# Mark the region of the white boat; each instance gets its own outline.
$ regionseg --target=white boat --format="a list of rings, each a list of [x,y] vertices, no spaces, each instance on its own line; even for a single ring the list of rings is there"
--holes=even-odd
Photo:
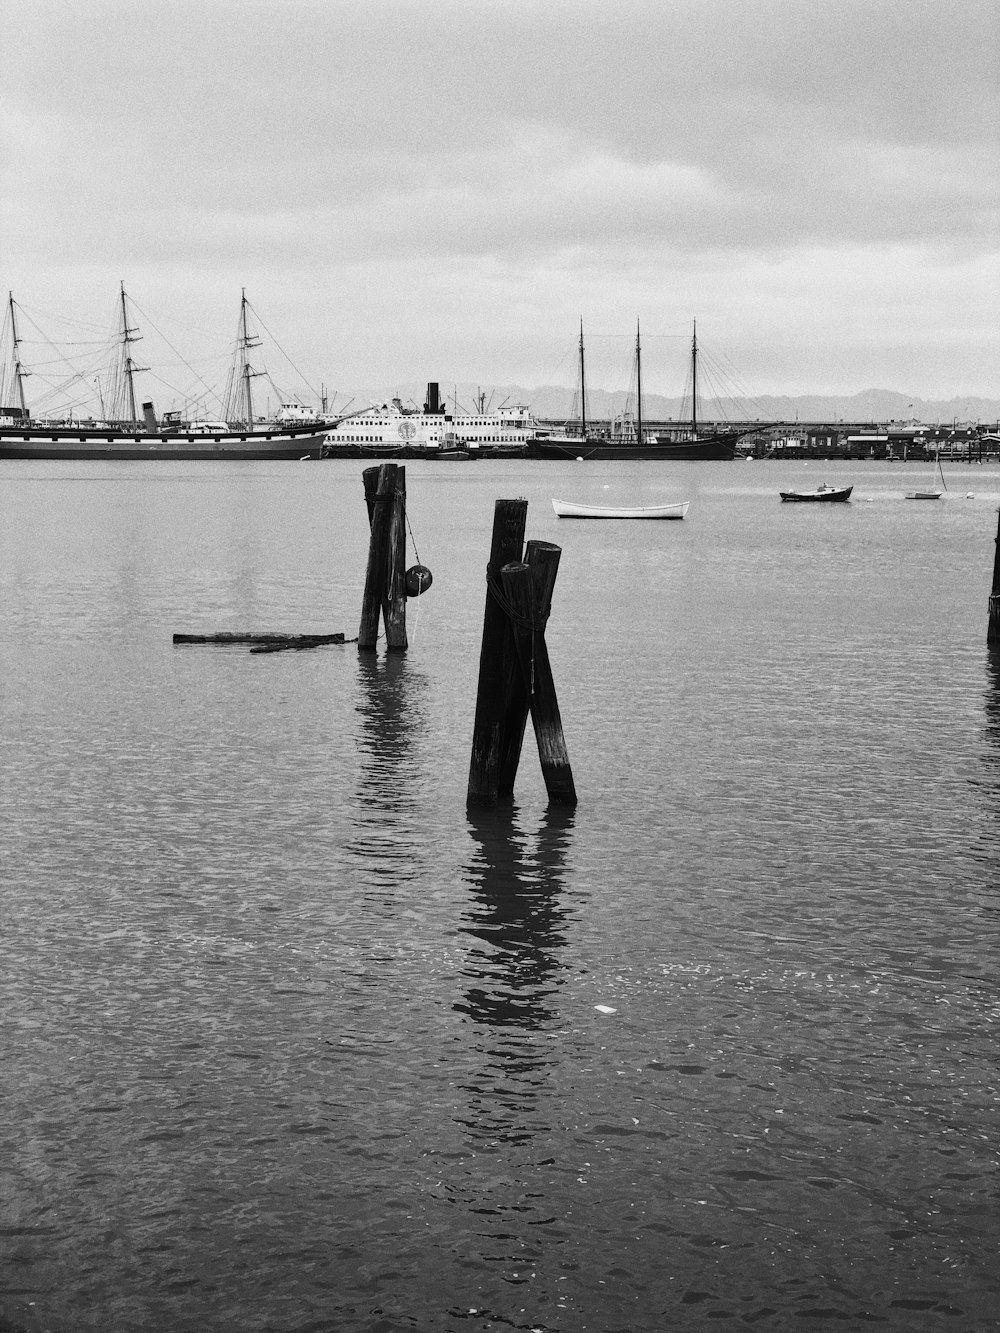
[[[916,490],[907,494],[905,498],[909,500],[938,500],[942,498],[943,490],[947,489],[940,458],[940,449],[938,449],[936,460],[935,483],[939,477],[942,490],[938,490],[935,485],[929,488]]]
[[[689,501],[683,501],[670,504],[651,506],[601,506],[577,503],[553,498],[552,503],[556,516],[562,518],[616,519],[683,519],[689,507]]]

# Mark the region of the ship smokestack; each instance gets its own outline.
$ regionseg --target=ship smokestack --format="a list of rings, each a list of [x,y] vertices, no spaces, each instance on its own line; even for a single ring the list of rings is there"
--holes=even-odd
[[[426,400],[424,406],[425,414],[439,414],[442,410],[440,403],[439,390],[439,384],[436,382],[428,382],[427,387]]]
[[[147,431],[154,432],[157,428],[157,419],[152,402],[144,402],[142,405],[144,424]]]

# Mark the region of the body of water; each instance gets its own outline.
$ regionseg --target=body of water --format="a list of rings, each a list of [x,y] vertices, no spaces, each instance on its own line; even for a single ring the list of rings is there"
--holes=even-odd
[[[0,1311],[16,1328],[184,1333],[343,1333],[818,1328],[962,1331],[1000,1327],[997,1044],[1000,881],[1000,666],[985,650],[1000,469],[955,467],[942,502],[905,502],[904,491],[931,483],[927,465],[491,463],[408,465],[410,553],[434,570],[434,588],[408,608],[409,652],[360,656],[355,645],[263,655],[241,648],[173,647],[174,630],[357,631],[368,544],[360,462],[320,463],[5,463],[0,474],[0,1014]],[[527,497],[527,534],[564,548],[547,637],[580,804],[571,812],[548,810],[529,726],[513,808],[468,815],[466,792],[494,500]],[[601,503],[692,501],[682,524],[556,521],[551,496]],[[855,484],[850,506],[783,506],[778,489],[824,481]]]

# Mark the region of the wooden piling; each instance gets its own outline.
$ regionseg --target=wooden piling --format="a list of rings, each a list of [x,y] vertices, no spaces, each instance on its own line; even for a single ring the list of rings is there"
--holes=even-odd
[[[363,471],[363,481],[370,526],[370,544],[358,640],[359,650],[375,650],[377,643],[380,616],[384,618],[388,651],[405,651],[407,647],[405,616],[405,470],[393,463],[386,463]]]
[[[513,635],[524,682],[528,709],[531,715],[543,776],[550,801],[575,806],[577,799],[544,633],[549,614],[561,548],[548,542],[528,541],[525,563],[507,565],[502,572],[502,579],[510,608]]]
[[[393,498],[390,513],[386,575],[386,593],[383,609],[386,631],[387,651],[392,652],[405,652],[407,648],[405,567],[406,563],[406,494],[405,467],[398,466],[395,472]]]
[[[503,566],[521,561],[526,523],[527,500],[496,500],[491,548],[487,571],[487,589],[467,800],[470,805],[490,806],[511,793],[526,720],[526,692],[517,657],[500,574]]]
[[[995,541],[996,546],[991,594],[988,603],[989,609],[987,642],[991,649],[1000,650],[1000,517],[998,517],[998,529]]]

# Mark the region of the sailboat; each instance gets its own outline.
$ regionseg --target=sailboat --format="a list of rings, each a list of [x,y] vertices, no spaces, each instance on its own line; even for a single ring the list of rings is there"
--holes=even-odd
[[[943,473],[940,456],[940,448],[937,449],[936,457],[935,479],[939,478],[942,489],[938,490],[935,486],[925,489],[920,489],[907,493],[905,498],[911,500],[938,500],[942,498],[943,491],[948,489]]]
[[[0,458],[67,459],[297,459],[322,455],[323,422],[307,416],[297,405],[285,404],[274,422],[255,423],[250,380],[261,372],[252,369],[247,353],[260,344],[248,322],[248,301],[243,290],[235,352],[225,410],[228,419],[215,421],[183,421],[178,413],[168,413],[158,421],[152,401],[137,402],[135,378],[147,368],[135,364],[131,348],[141,337],[122,281],[120,286],[116,362],[107,381],[107,393],[101,392],[101,419],[58,421],[32,419],[24,391],[24,379],[30,372],[20,362],[20,341],[13,294],[9,294],[8,310],[13,348],[11,383],[3,374],[3,396],[17,399],[10,407],[0,400]]]
[[[538,437],[529,447],[529,457],[577,457],[602,460],[629,459],[677,461],[733,460],[739,439],[760,429],[759,422],[740,430],[707,433],[699,431],[697,387],[698,353],[696,322],[694,326],[691,347],[692,387],[692,413],[690,425],[681,432],[657,433],[644,429],[642,410],[641,365],[641,343],[638,324],[634,350],[637,393],[634,419],[627,413],[616,419],[608,433],[588,432],[585,403],[585,362],[583,327],[581,320],[579,347],[579,375],[581,410],[581,435],[547,435]]]

